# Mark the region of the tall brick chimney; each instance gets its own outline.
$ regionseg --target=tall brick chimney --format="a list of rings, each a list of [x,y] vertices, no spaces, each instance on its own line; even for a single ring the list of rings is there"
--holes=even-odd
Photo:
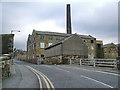
[[[72,33],[71,20],[71,15],[70,4],[67,4],[67,19],[66,17],[67,21],[67,24],[66,22],[67,26],[66,28],[67,30],[67,34],[72,34]]]

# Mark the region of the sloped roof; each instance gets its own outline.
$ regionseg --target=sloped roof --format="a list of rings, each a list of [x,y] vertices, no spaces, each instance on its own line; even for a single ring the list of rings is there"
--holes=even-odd
[[[45,50],[55,46],[61,44],[65,41],[74,36],[74,35],[78,35],[77,34],[73,34],[68,37],[64,38],[63,39],[59,41],[54,43],[48,47],[46,48],[45,49]],[[79,35],[78,36],[81,38]]]
[[[45,35],[50,35],[63,36],[70,36],[71,34],[62,33],[54,32],[45,31],[41,31],[33,30],[33,33],[38,34],[42,35],[40,34]],[[89,35],[83,35],[77,34],[82,38],[95,38],[93,36]]]
[[[108,44],[103,45],[103,47],[111,47],[118,46],[113,43],[110,43]]]
[[[0,34],[0,36],[7,36],[5,37],[10,36],[14,36],[14,34]]]
[[[43,31],[39,31],[33,30],[33,33],[38,34],[48,35],[52,35],[63,36],[69,36],[71,34],[61,33],[55,32]]]
[[[81,35],[77,34],[82,38],[96,38],[90,35]]]

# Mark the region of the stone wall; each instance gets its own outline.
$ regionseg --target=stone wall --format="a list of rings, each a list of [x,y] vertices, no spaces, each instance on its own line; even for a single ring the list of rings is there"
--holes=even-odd
[[[118,56],[118,49],[117,45],[116,45],[112,43],[104,45],[104,58],[109,59],[116,59]]]
[[[4,79],[9,77],[10,75],[10,70],[11,64],[11,60],[4,60],[4,61],[0,61],[1,62],[2,62],[2,78],[4,81]]]

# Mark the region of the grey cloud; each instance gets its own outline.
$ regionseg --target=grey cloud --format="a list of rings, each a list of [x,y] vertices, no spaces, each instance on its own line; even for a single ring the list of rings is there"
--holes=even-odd
[[[83,13],[85,14],[78,14],[80,15],[78,19],[74,19],[74,16],[73,19],[73,27],[75,31],[80,33],[82,32],[94,35],[97,37],[100,36],[115,37],[117,35],[118,31],[118,27],[117,18],[118,20],[117,16],[118,18],[117,14],[118,16],[117,11],[117,3],[110,3],[106,4],[104,7],[100,8],[102,7],[98,8],[100,7],[94,9],[93,7],[93,11],[91,13],[85,12]],[[78,12],[81,13],[83,12]],[[85,16],[82,16],[83,15]]]
[[[2,13],[3,17],[2,24],[3,28],[2,29],[4,30],[3,33],[10,33],[10,30],[13,29],[18,29],[23,30],[22,32],[20,33],[24,32],[24,27],[26,25],[30,24],[34,24],[38,22],[42,22],[46,20],[54,20],[56,21],[56,25],[65,29],[65,33],[66,31],[66,26],[65,28],[66,22],[66,3],[32,3],[27,3],[23,2],[25,3],[3,3],[3,11]],[[105,39],[105,38],[113,36],[114,38],[117,33],[117,4],[115,3],[106,3],[106,5],[99,7],[95,7],[95,4],[93,3],[81,3],[73,2],[75,3],[71,3],[72,15],[72,22],[73,32],[81,33],[90,34],[96,37],[97,38]],[[16,40],[15,45],[16,43],[16,47],[21,48],[25,47],[28,34],[32,34],[30,33],[26,33],[23,37],[24,40],[20,41],[20,39]],[[30,32],[32,32],[31,30]],[[89,11],[90,10],[92,11]]]

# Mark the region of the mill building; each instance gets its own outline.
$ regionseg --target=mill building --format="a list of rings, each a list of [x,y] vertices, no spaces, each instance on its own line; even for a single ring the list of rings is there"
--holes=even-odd
[[[50,51],[49,50],[48,47],[54,46],[53,44],[57,42],[60,42],[61,40],[65,40],[66,43],[66,39],[64,38],[68,38],[75,35],[73,34],[72,33],[71,17],[71,13],[70,4],[67,4],[67,11],[66,16],[67,14],[66,27],[66,33],[53,32],[45,31],[35,30],[35,28],[30,36],[30,34],[28,35],[27,46],[27,59],[29,62],[38,63],[40,61],[41,61],[45,60],[45,57],[47,57],[46,52],[47,54],[46,50]],[[90,35],[84,35],[78,34],[76,35],[80,37],[80,42],[79,40],[76,42],[81,43],[82,40],[82,42],[83,44],[84,42],[86,47],[85,52],[87,48],[87,53],[86,53],[88,58],[92,59],[95,58],[103,58],[102,52],[103,42],[101,41],[96,40],[96,38]],[[78,49],[82,48],[81,47],[81,44],[80,45]],[[76,56],[80,56],[82,55],[78,55]],[[72,45],[71,48],[73,48]],[[73,56],[75,56],[74,54]]]

